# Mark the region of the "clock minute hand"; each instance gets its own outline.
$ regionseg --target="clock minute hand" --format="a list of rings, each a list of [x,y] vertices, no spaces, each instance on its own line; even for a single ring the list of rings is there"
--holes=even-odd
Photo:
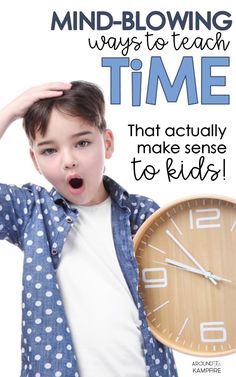
[[[176,239],[174,235],[173,235],[167,228],[166,233],[174,242],[184,253],[202,272],[214,285],[218,285],[217,284],[216,280],[211,277],[211,276],[193,256],[180,242],[178,239]]]
[[[232,280],[227,279],[220,276],[215,275],[208,271],[206,276],[201,270],[185,264],[181,262],[166,258],[165,261],[168,264],[178,267],[183,270],[195,273],[202,275],[207,278],[209,277],[209,276],[218,281],[232,282]]]

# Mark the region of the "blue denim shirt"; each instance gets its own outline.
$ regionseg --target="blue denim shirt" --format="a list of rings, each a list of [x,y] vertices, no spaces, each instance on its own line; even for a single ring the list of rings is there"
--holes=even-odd
[[[49,193],[45,188],[30,184],[26,185],[21,188],[2,184],[0,188],[0,239],[4,239],[18,246],[24,253],[22,304],[22,364],[21,377],[80,377],[79,366],[76,359],[71,336],[57,280],[56,272],[63,246],[69,231],[79,215],[77,210],[71,208],[69,203],[54,189]],[[150,214],[154,212],[158,207],[152,200],[139,195],[130,195],[112,179],[104,176],[104,185],[112,200],[112,223],[114,242],[119,262],[123,273],[135,303],[139,311],[140,329],[143,336],[144,352],[147,367],[150,377],[176,377],[177,373],[173,358],[172,351],[154,339],[148,328],[142,302],[138,293],[138,270],[133,248],[132,237],[140,226]],[[116,370],[113,375],[118,375]]]

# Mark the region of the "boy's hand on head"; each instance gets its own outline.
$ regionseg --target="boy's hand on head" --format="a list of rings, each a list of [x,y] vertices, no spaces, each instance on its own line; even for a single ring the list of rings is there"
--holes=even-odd
[[[30,107],[36,102],[42,99],[57,97],[62,95],[64,91],[68,90],[72,87],[70,83],[56,82],[52,82],[33,87],[25,91],[17,97],[4,108],[0,113],[0,137],[9,125],[15,120],[24,116]]]
[[[27,90],[13,100],[9,105],[12,110],[15,119],[23,117],[26,113],[29,108],[36,102],[42,99],[55,97],[63,95],[63,91],[68,90],[72,87],[70,83],[56,82],[51,82],[45,84],[33,87]]]

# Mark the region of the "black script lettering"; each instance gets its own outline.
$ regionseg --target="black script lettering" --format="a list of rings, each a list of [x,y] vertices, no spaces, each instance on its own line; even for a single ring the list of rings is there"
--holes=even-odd
[[[167,175],[169,182],[181,178],[186,181],[190,178],[195,179],[193,180],[200,179],[202,182],[207,177],[209,177],[211,181],[215,181],[219,177],[221,170],[222,169],[217,169],[213,163],[208,164],[206,165],[204,156],[199,157],[198,166],[194,166],[189,169],[185,168],[183,160],[181,163],[177,168],[173,167],[174,161],[171,157],[166,160],[166,169]]]
[[[131,162],[133,166],[133,172],[135,180],[138,181],[144,177],[148,180],[152,180],[156,174],[157,175],[160,171],[160,169],[156,170],[155,171],[155,167],[152,165],[147,165],[143,168],[142,166],[140,171],[139,169],[139,172],[137,172],[138,166],[137,168],[137,164],[139,164],[143,161],[141,160],[136,160],[135,156]],[[140,172],[141,170],[141,174]]]

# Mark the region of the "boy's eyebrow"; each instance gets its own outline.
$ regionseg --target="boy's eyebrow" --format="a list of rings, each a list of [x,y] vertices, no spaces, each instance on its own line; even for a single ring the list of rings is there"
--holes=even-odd
[[[92,131],[82,131],[72,135],[71,138],[71,139],[75,139],[74,138],[83,136],[87,135],[92,134]],[[55,141],[53,140],[47,140],[37,143],[37,147],[40,147],[45,145],[49,145],[55,143]]]
[[[72,135],[71,137],[72,139],[78,137],[84,136],[87,135],[92,134],[92,131],[87,131],[89,130],[85,131],[82,131]]]
[[[46,145],[53,144],[53,140],[48,140],[44,141],[37,143],[37,147],[38,147]]]

